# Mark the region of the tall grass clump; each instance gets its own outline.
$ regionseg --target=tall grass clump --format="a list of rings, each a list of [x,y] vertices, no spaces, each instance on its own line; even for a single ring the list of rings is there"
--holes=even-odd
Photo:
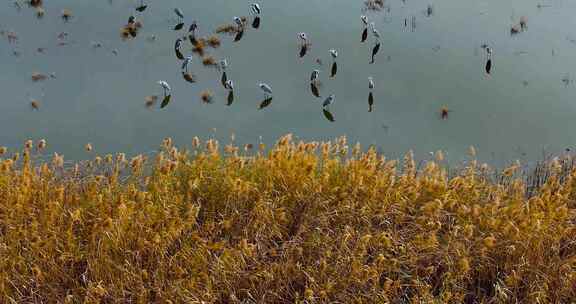
[[[168,138],[154,156],[103,155],[77,164],[66,163],[63,156],[56,154],[50,162],[36,160],[46,145],[29,142],[17,155],[2,147],[0,179],[0,302],[5,303],[570,303],[576,299],[576,171],[563,169],[562,160],[552,160],[546,168],[546,179],[530,190],[515,165],[494,178],[492,170],[471,158],[457,174],[449,174],[441,156],[417,166],[410,152],[402,161],[388,160],[371,148],[366,151],[357,145],[350,149],[344,137],[331,142],[296,142],[288,134],[271,147],[247,145],[241,148],[231,144],[221,147],[217,141],[194,138],[191,151],[180,151]]]

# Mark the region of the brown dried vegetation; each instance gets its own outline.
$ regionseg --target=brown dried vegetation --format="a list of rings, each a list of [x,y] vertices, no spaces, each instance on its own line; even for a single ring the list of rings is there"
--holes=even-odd
[[[500,173],[498,181],[492,181],[491,170],[471,157],[459,173],[449,176],[441,154],[417,167],[410,152],[401,163],[379,156],[373,148],[363,153],[359,145],[349,150],[345,137],[332,142],[294,142],[289,134],[268,150],[263,143],[246,153],[230,143],[221,154],[217,141],[208,139],[204,145],[195,137],[192,151],[181,151],[166,139],[160,152],[151,160],[141,155],[128,159],[121,153],[69,165],[56,153],[50,162],[32,162],[32,143],[12,157],[1,147],[0,174],[0,291],[2,303],[39,303],[62,299],[66,303],[489,303],[570,303],[576,296],[576,172],[570,158],[555,159],[545,165],[546,177],[532,195],[527,195],[527,184],[520,178],[516,164]]]

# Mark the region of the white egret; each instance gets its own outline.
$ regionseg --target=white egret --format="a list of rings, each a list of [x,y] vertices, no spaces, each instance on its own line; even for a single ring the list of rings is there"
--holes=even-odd
[[[264,93],[266,98],[272,95],[272,89],[268,84],[264,83],[259,83],[260,90],[261,89]]]
[[[179,8],[175,8],[174,11],[178,17],[180,17],[182,20],[184,17],[183,13]]]
[[[328,107],[333,103],[335,99],[335,95],[334,94],[330,94],[325,100],[323,103],[323,107],[325,108]]]
[[[236,16],[233,17],[235,23],[240,27],[243,27],[243,23],[241,18]]]
[[[333,59],[336,59],[338,56],[338,52],[334,49],[330,49],[329,51]]]
[[[252,3],[251,5],[250,3],[250,8],[253,14],[256,15],[260,15],[261,11],[260,5],[257,3]]]
[[[234,90],[234,84],[233,80],[227,80],[225,83],[224,87],[229,90],[231,91]]]
[[[371,30],[374,36],[378,39],[380,38],[380,34],[379,33],[375,26],[375,23],[373,22],[371,22],[370,25]]]
[[[171,91],[171,87],[169,85],[166,81],[161,80],[156,82],[161,86],[162,86],[163,90],[164,90],[164,94],[165,96]]]
[[[312,72],[310,81],[313,83],[314,83],[318,80],[320,72],[318,69],[314,69],[316,70],[312,70],[314,71]]]

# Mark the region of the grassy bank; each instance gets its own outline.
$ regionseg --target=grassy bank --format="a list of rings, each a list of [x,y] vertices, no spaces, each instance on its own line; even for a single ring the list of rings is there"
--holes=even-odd
[[[30,142],[17,159],[3,159],[0,168],[0,292],[2,303],[385,303],[568,303],[576,300],[576,198],[574,176],[557,159],[546,165],[546,179],[539,182],[538,189],[530,188],[515,173],[516,167],[507,168],[496,180],[490,169],[471,160],[454,176],[447,174],[441,154],[417,168],[410,154],[401,161],[387,160],[370,150],[364,153],[356,146],[348,148],[344,138],[331,143],[295,143],[286,135],[273,147],[218,147],[218,143],[193,141],[193,151],[181,152],[166,139],[162,153],[147,159],[141,155],[127,160],[122,154],[105,156],[67,167],[58,155],[49,163],[33,163],[29,160],[38,150]]]

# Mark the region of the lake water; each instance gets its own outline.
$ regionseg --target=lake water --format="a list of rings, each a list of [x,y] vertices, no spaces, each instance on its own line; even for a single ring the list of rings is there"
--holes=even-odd
[[[189,144],[193,136],[214,136],[226,141],[233,132],[240,143],[272,142],[279,136],[290,132],[304,139],[327,139],[346,134],[350,140],[379,146],[385,154],[396,158],[412,148],[419,159],[427,157],[429,151],[444,149],[451,160],[463,159],[469,145],[475,145],[481,159],[497,163],[515,159],[537,160],[544,151],[558,153],[572,147],[576,141],[576,87],[570,79],[576,77],[576,43],[575,1],[492,0],[478,1],[442,0],[387,0],[383,11],[362,13],[362,0],[261,0],[262,20],[260,30],[248,29],[241,41],[234,43],[230,36],[223,36],[221,48],[209,52],[217,58],[229,58],[228,77],[235,81],[235,101],[231,107],[225,106],[227,93],[219,83],[220,74],[217,70],[203,67],[196,56],[190,70],[199,78],[196,84],[185,83],[180,74],[180,62],[174,56],[174,41],[181,33],[171,30],[175,23],[174,8],[179,7],[186,16],[185,21],[198,20],[200,34],[210,33],[221,23],[232,23],[232,16],[249,16],[249,0],[147,0],[148,9],[140,15],[134,11],[137,1],[105,0],[46,0],[44,19],[36,20],[34,9],[25,6],[19,11],[7,0],[0,4],[0,30],[17,32],[19,41],[10,45],[5,37],[0,41],[0,84],[2,95],[0,106],[0,144],[18,148],[27,138],[48,140],[50,151],[60,151],[68,158],[85,158],[84,143],[91,142],[97,153],[119,152],[136,153],[154,150],[165,136],[171,136],[177,144]],[[316,58],[321,58],[321,95],[335,94],[336,100],[330,108],[337,121],[329,122],[322,115],[321,99],[315,99],[309,91],[310,72],[317,67]],[[382,47],[373,65],[369,64],[373,37],[360,44],[361,14],[366,14],[381,33]],[[144,96],[162,93],[157,80],[166,80],[172,87],[172,102],[164,109],[144,107]],[[145,24],[136,39],[122,42],[119,32],[132,14]],[[257,108],[263,96],[257,85],[261,81],[270,84],[275,92],[272,104],[262,111]],[[312,46],[305,58],[298,58],[298,32],[308,32]],[[480,47],[485,42],[494,49],[492,75],[488,78],[483,70],[487,54]],[[374,112],[367,113],[368,76],[373,76],[376,85]],[[522,15],[528,17],[528,30],[513,37],[509,29]],[[338,73],[334,79],[328,79],[331,47],[338,50]],[[56,78],[34,83],[29,79],[33,71],[55,74]],[[210,88],[215,94],[213,105],[201,103],[199,93]],[[75,14],[70,22],[64,23],[59,16],[65,7]],[[67,31],[70,45],[58,46],[57,35]],[[439,112],[443,105],[451,110],[448,120],[441,120]],[[31,111],[30,98],[41,100],[40,111]],[[433,15],[428,17],[425,13],[428,4],[433,5]],[[101,42],[102,48],[92,48],[92,42]],[[416,28],[411,30],[412,15],[416,18]],[[156,42],[146,40],[151,34],[156,36]],[[39,47],[45,48],[43,55],[36,52]]]

